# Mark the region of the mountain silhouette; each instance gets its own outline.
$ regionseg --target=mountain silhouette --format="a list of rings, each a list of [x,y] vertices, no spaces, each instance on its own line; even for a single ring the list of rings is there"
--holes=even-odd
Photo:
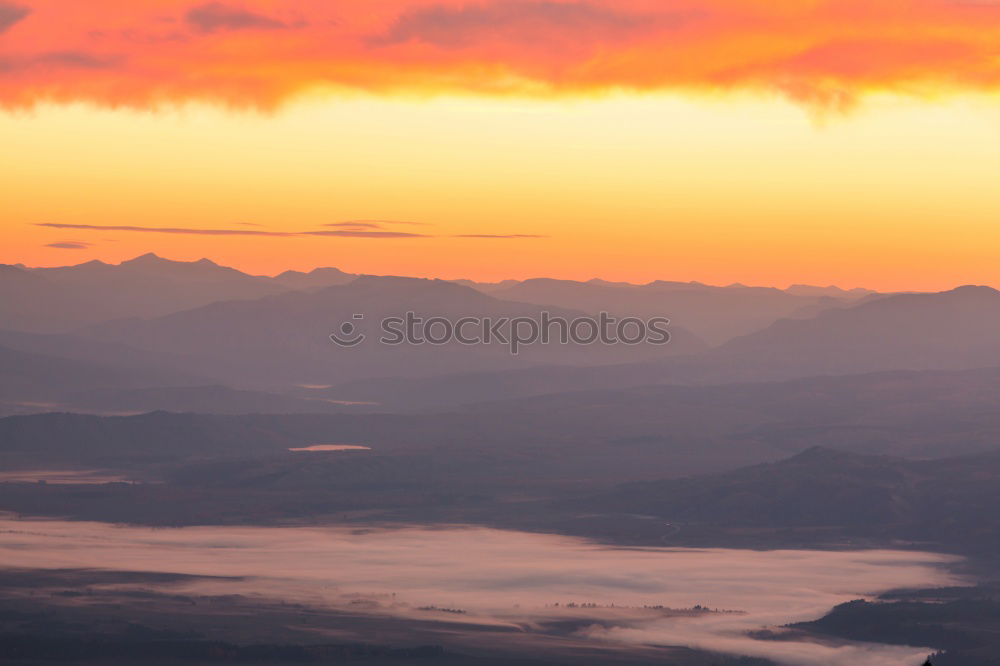
[[[538,345],[526,347],[519,356],[512,356],[507,345],[381,345],[376,342],[383,335],[379,324],[386,317],[400,317],[411,311],[425,318],[442,317],[453,322],[465,317],[492,318],[530,317],[538,321],[543,310],[572,320],[584,313],[501,300],[448,281],[392,277],[363,276],[347,284],[311,291],[292,291],[253,300],[221,302],[152,319],[134,319],[109,322],[87,329],[87,336],[187,358],[194,368],[242,385],[285,388],[297,384],[334,384],[359,378],[431,376],[470,370],[499,370],[551,363],[588,365],[661,357],[704,349],[704,344],[682,329],[672,329],[672,342],[667,345]],[[328,337],[347,322],[369,337],[365,344],[354,348],[337,347]]]

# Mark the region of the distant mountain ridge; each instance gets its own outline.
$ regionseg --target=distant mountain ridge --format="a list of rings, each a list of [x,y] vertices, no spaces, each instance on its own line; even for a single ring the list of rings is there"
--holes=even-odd
[[[614,513],[647,515],[679,526],[679,532],[709,528],[838,530],[840,534],[868,537],[883,542],[891,539],[935,542],[950,549],[964,549],[991,553],[1000,542],[1000,450],[971,455],[929,460],[916,460],[859,454],[816,447],[780,461],[737,469],[727,473],[624,485],[612,491],[583,500],[562,503],[572,511],[597,510]]]
[[[404,317],[408,311],[425,318],[442,316],[452,322],[472,316],[481,320],[522,317],[539,320],[543,311],[571,320],[584,315],[580,312],[506,301],[448,281],[392,277],[363,276],[343,285],[304,291],[287,291],[258,299],[221,302],[156,318],[113,321],[85,330],[85,336],[189,358],[195,367],[244,386],[280,388],[298,384],[334,384],[354,379],[380,377],[430,376],[463,370],[500,370],[549,363],[592,365],[698,352],[705,344],[679,327],[673,327],[670,345],[532,345],[515,357],[504,343],[464,345],[454,341],[441,345],[380,345],[376,340],[383,335],[378,323],[389,317]],[[358,332],[368,336],[366,343],[350,348],[336,346],[328,337],[345,323],[357,326]]]
[[[809,319],[782,319],[764,329],[703,352],[637,364],[625,364],[595,368],[531,368],[498,373],[470,373],[393,381],[373,379],[345,384],[334,393],[361,399],[387,401],[413,409],[589,389],[622,388],[656,384],[693,385],[719,385],[740,382],[764,382],[825,375],[847,375],[871,372],[905,370],[958,370],[1000,366],[1000,292],[990,287],[967,286],[940,293],[887,295],[865,298],[858,304],[826,310]]]
[[[164,259],[152,252],[117,264],[110,264],[95,260],[75,265],[59,267],[29,268],[22,265],[0,265],[0,326],[7,329],[47,333],[66,333],[80,327],[114,319],[157,317],[222,301],[255,299],[292,290],[319,288],[348,282],[357,277],[332,268],[317,269],[309,273],[290,271],[275,277],[253,276],[206,259],[188,262]]]
[[[272,278],[273,281],[293,289],[313,289],[346,284],[356,279],[358,275],[346,273],[336,268],[329,267],[315,269],[309,272],[293,271],[286,271]]]
[[[746,367],[763,369],[774,378],[820,374],[845,374],[875,370],[902,369],[960,369],[1000,365],[1000,291],[987,286],[964,286],[949,291],[923,294],[900,294],[867,301],[853,307],[828,310],[810,319],[780,320],[766,329],[731,341],[714,352],[719,359],[742,363]]]
[[[1000,291],[971,285],[940,293],[876,294],[868,291],[794,285],[788,289],[662,281],[639,285],[595,279],[587,282],[545,279],[479,284],[470,282],[353,275],[335,268],[285,272],[275,277],[253,276],[209,261],[175,262],[150,253],[116,265],[94,261],[68,267],[32,269],[0,265],[0,344],[12,350],[98,365],[155,367],[202,381],[185,386],[225,386],[238,391],[286,392],[308,400],[379,403],[386,409],[424,409],[585,389],[623,388],[653,384],[708,385],[895,370],[948,370],[1000,365]],[[538,316],[544,311],[572,318],[605,311],[617,316],[669,316],[673,340],[664,347],[609,345],[552,345],[529,348],[516,357],[500,349],[460,345],[339,348],[328,340],[331,332],[361,314],[370,335],[381,319],[411,311],[444,318]],[[157,394],[170,406],[186,403],[177,395],[150,391],[135,403],[154,407]],[[712,349],[688,329],[689,322],[720,344]],[[332,386],[314,395],[297,395],[296,385]],[[142,388],[172,388],[161,380]],[[246,394],[230,404],[255,402]]]
[[[19,265],[0,266],[0,296],[6,296],[0,310],[4,329],[59,333],[110,319],[136,317],[156,317],[220,301],[253,299],[290,290],[313,290],[347,284],[359,276],[330,267],[318,268],[308,272],[289,270],[273,277],[251,275],[206,259],[194,261],[174,261],[149,253],[115,264],[94,260],[73,266],[30,268]],[[791,316],[800,308],[815,307],[824,300],[831,306],[872,292],[796,286],[787,290],[736,285],[717,287],[696,283],[657,281],[642,286],[594,279],[585,283],[542,278],[522,281],[510,280],[489,284],[463,280],[453,281],[499,298],[587,312],[609,311],[620,316],[670,316],[678,327],[690,330],[713,344],[759,328],[782,316]]]
[[[609,282],[597,279],[584,282],[539,278],[487,289],[487,293],[504,299],[574,308],[592,313],[606,311],[619,316],[668,317],[677,325],[690,330],[711,344],[719,344],[735,337],[761,329],[781,318],[795,316],[798,311],[819,306],[832,307],[849,303],[872,293],[864,290],[850,292],[829,288],[783,290],[769,287],[750,287],[739,285],[720,287],[694,283],[656,281],[643,285]]]

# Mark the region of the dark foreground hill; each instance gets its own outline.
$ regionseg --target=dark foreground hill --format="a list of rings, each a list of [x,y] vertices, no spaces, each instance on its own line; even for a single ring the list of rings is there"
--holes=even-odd
[[[928,645],[940,651],[931,658],[935,666],[991,666],[997,663],[1000,646],[1000,589],[995,583],[975,586],[920,590],[904,590],[884,595],[877,600],[856,600],[840,605],[818,620],[791,625],[793,636],[809,635],[824,640],[837,639],[905,645]]]
[[[610,484],[728,470],[743,465],[781,459],[819,445],[840,450],[915,458],[972,454],[997,448],[1000,437],[1000,369],[954,372],[901,372],[724,386],[651,386],[615,391],[587,391],[476,405],[459,411],[421,414],[266,414],[224,415],[155,413],[126,417],[101,417],[73,414],[48,414],[0,419],[0,459],[7,467],[76,465],[131,468],[154,460],[177,462],[191,458],[266,456],[314,444],[348,443],[369,445],[380,455],[435,453],[449,460],[467,460],[473,466],[480,455],[505,456],[523,466],[523,474]],[[203,398],[201,406],[232,407],[268,397],[252,393],[229,405],[232,392],[220,389],[191,389],[171,399]],[[274,400],[298,412],[312,401]]]
[[[402,416],[370,415],[207,416],[158,413],[126,418],[54,415],[0,419],[1,452],[6,468],[37,469],[102,469],[157,483],[78,486],[0,483],[0,510],[98,520],[159,524],[216,524],[354,520],[408,522],[468,522],[585,535],[619,542],[691,545],[781,546],[831,544],[912,545],[991,557],[1000,550],[1000,453],[988,452],[934,459],[910,459],[814,447],[784,459],[694,477],[682,471],[693,467],[731,469],[750,456],[774,460],[777,452],[734,435],[717,434],[700,459],[684,437],[604,440],[559,432],[561,424],[536,417],[513,427],[511,414]],[[324,453],[288,451],[320,444],[372,446],[368,449]]]
[[[909,460],[884,456],[870,456],[822,448],[814,448],[785,460],[748,467],[722,474],[630,484],[584,499],[568,500],[554,504],[572,516],[590,513],[642,516],[659,524],[672,526],[672,538],[683,541],[685,533],[696,539],[705,534],[761,530],[855,539],[880,544],[933,544],[933,548],[976,553],[990,558],[1000,551],[1000,452],[931,460]]]

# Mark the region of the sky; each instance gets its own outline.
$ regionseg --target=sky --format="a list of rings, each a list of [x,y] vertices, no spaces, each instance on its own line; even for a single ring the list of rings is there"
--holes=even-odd
[[[779,285],[806,283],[889,289],[943,289],[966,283],[1000,283],[1000,1],[980,0],[368,0],[201,2],[197,0],[90,0],[68,11],[66,0],[0,0],[0,262],[45,265],[124,260],[149,251],[180,261],[204,257],[257,274],[335,265],[347,271],[490,280],[541,276],[645,282],[657,279]]]

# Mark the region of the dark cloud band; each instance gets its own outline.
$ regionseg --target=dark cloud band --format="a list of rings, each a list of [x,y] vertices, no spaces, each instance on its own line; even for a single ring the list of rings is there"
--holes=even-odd
[[[27,17],[30,13],[30,9],[17,5],[0,2],[0,33],[4,32],[20,21]]]
[[[265,15],[249,11],[241,7],[226,4],[219,2],[210,2],[190,9],[185,16],[187,23],[200,32],[210,33],[219,31],[240,30],[282,30],[291,29],[297,26]]]

